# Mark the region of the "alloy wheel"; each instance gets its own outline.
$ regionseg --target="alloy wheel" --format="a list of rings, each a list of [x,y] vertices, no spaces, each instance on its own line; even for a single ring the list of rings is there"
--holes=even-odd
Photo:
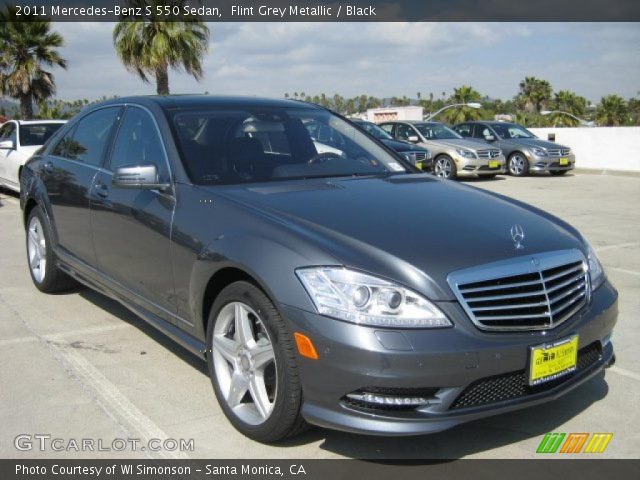
[[[517,176],[522,175],[525,170],[525,165],[526,159],[522,155],[516,154],[510,159],[509,163],[509,167],[510,173]]]
[[[47,252],[46,239],[41,222],[37,216],[34,216],[29,223],[28,228],[28,256],[29,264],[33,277],[37,283],[41,283],[44,281],[46,269],[46,256]]]
[[[452,174],[453,168],[451,161],[447,157],[442,157],[437,159],[434,167],[434,171],[437,176],[443,178],[450,178]]]
[[[252,308],[241,302],[231,302],[221,309],[215,323],[212,341],[212,350],[216,379],[224,400],[233,413],[242,421],[251,425],[258,425],[264,423],[273,411],[277,388],[277,379],[274,348],[264,323]]]

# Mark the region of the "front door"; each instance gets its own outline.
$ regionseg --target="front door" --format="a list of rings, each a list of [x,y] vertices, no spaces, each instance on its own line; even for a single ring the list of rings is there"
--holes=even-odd
[[[115,169],[124,166],[155,164],[158,171],[159,182],[170,182],[170,174],[163,144],[154,120],[147,111],[131,105],[126,110],[115,139],[110,159],[94,180],[91,196],[91,207],[93,242],[95,247],[98,269],[112,280],[134,293],[138,300],[143,300],[142,306],[171,321],[176,310],[175,306],[170,244],[172,222],[175,200],[172,194],[153,190],[115,187],[112,182]]]

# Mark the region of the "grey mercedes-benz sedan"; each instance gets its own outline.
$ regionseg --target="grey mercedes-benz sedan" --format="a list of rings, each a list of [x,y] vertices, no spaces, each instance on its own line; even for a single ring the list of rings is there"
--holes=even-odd
[[[613,361],[612,331],[617,318],[617,295],[592,248],[577,230],[561,220],[518,201],[424,174],[359,128],[324,108],[294,101],[234,97],[170,96],[118,98],[89,107],[64,126],[24,167],[21,184],[28,267],[35,286],[42,292],[59,292],[79,282],[112,297],[207,362],[214,392],[227,418],[242,433],[258,441],[275,442],[302,431],[308,424],[377,435],[414,435],[444,430],[459,423],[553,400],[584,383]],[[305,125],[313,121],[340,138],[340,153],[319,150]]]
[[[553,175],[564,175],[575,167],[575,156],[569,147],[540,139],[531,132],[522,126],[514,123],[504,122],[478,122],[467,122],[456,125],[453,129],[464,138],[483,140],[489,144],[501,149],[507,159],[507,171],[514,176],[525,176],[532,172],[548,172]]]

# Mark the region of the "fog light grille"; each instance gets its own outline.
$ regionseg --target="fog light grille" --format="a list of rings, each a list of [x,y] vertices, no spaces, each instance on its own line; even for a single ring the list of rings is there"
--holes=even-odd
[[[346,404],[360,409],[387,410],[413,410],[419,407],[440,403],[440,400],[434,396],[439,389],[437,388],[400,388],[368,387],[353,392],[345,396],[343,400]]]

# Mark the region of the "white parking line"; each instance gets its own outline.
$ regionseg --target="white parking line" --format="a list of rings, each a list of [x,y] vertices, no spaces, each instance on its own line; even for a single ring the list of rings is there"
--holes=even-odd
[[[43,335],[40,337],[31,335],[31,336],[20,337],[11,339],[0,340],[0,347],[26,343],[37,342],[43,338],[49,341],[64,339],[66,337],[72,337],[76,336],[81,337],[95,334],[105,332],[129,328],[134,328],[125,322],[108,325],[74,330],[47,335]]]
[[[639,381],[640,381],[640,374],[624,369],[621,368],[614,365],[607,370],[610,371],[634,380]]]
[[[141,412],[126,396],[85,358],[75,350],[67,348],[67,344],[57,344],[49,340],[46,336],[40,335],[22,315],[19,311],[0,295],[0,302],[32,335],[23,339],[35,338],[46,346],[53,357],[71,378],[75,380],[83,390],[96,404],[103,411],[108,415],[129,438],[136,438],[140,440],[140,446],[146,446],[151,439],[159,439],[158,445],[162,445],[169,436],[148,417]],[[151,451],[147,449],[142,453],[151,458],[188,459],[187,453],[176,451]]]
[[[640,276],[640,272],[633,270],[625,269],[617,267],[611,267],[607,266],[605,270],[611,270],[620,272],[636,276]]]
[[[626,243],[614,245],[608,245],[600,247],[594,247],[597,253],[604,251],[616,249],[621,248],[625,248],[629,247],[640,246],[640,242],[628,242],[630,243]]]

